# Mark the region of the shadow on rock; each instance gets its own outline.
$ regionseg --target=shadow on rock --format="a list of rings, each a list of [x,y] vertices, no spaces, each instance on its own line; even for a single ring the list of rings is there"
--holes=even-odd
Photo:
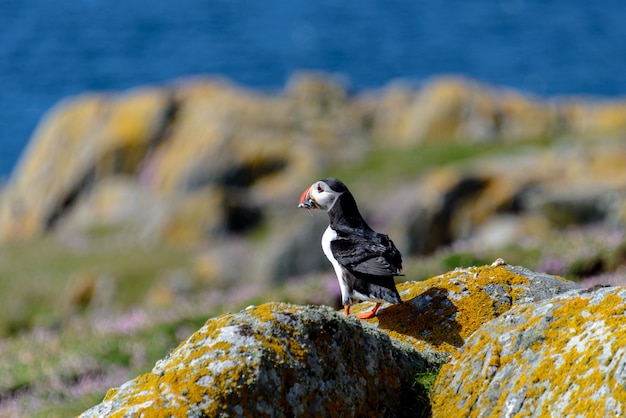
[[[400,334],[406,335],[426,342],[436,347],[446,343],[458,348],[464,344],[464,339],[460,336],[461,326],[456,320],[458,309],[449,297],[449,291],[443,288],[433,287],[400,305],[393,305],[380,312],[378,319],[380,328]]]

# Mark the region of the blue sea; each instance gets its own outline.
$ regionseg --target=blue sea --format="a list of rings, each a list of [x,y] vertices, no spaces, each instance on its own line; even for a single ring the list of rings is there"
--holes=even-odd
[[[43,113],[60,99],[89,90],[116,91],[198,74],[221,75],[246,86],[266,90],[281,90],[292,73],[304,69],[316,69],[342,76],[354,91],[382,86],[395,79],[406,79],[416,84],[442,73],[464,75],[488,83],[522,89],[542,96],[576,94],[613,97],[626,95],[626,3],[622,0],[471,0],[358,0],[354,1],[248,0],[0,0],[0,178],[6,179]]]

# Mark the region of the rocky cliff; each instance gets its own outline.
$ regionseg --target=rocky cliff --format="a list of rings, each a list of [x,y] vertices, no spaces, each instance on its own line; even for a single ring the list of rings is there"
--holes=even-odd
[[[579,138],[622,138],[626,129],[626,104],[619,102],[583,101],[574,98],[543,101],[517,92],[483,86],[469,80],[450,78],[435,79],[416,90],[392,85],[381,91],[349,96],[343,86],[329,78],[309,75],[294,78],[283,93],[271,95],[248,91],[220,80],[198,79],[113,94],[87,94],[62,101],[41,122],[2,196],[0,207],[0,240],[7,241],[32,236],[61,227],[82,230],[96,224],[133,223],[133,217],[151,220],[135,226],[154,239],[189,243],[228,231],[245,231],[258,225],[272,210],[293,199],[303,185],[322,174],[326,167],[353,162],[375,149],[410,149],[432,142],[509,142],[573,136]],[[427,214],[449,223],[437,239],[447,241],[467,234],[468,223],[483,224],[491,215],[516,205],[529,212],[547,212],[544,217],[555,222],[572,222],[579,218],[623,218],[621,196],[617,202],[605,202],[601,192],[622,190],[626,182],[622,169],[626,153],[621,145],[610,143],[608,147],[593,147],[587,142],[585,147],[573,144],[542,153],[526,153],[487,163],[481,160],[466,170],[447,174],[436,171],[414,188]],[[472,206],[465,220],[446,206]],[[410,243],[416,251],[432,249],[438,242]],[[566,213],[561,221],[554,219],[559,210]],[[573,210],[571,200],[580,202]]]

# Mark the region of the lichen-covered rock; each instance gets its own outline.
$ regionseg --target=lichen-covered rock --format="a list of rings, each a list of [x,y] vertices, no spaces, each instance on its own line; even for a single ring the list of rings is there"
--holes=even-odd
[[[293,77],[284,91],[271,95],[244,89],[219,80],[198,78],[115,94],[89,94],[62,101],[42,120],[0,200],[0,242],[26,238],[54,229],[89,193],[95,185],[110,176],[127,175],[149,191],[166,194],[180,200],[197,198],[196,190],[208,190],[221,200],[220,210],[197,211],[198,201],[182,202],[187,222],[173,213],[175,227],[162,239],[193,242],[206,234],[189,233],[219,224],[229,231],[241,232],[259,225],[270,207],[273,211],[330,165],[352,162],[377,149],[394,147],[406,150],[428,141],[502,140],[550,137],[559,135],[620,137],[626,127],[625,106],[622,102],[542,101],[524,94],[455,77],[434,78],[420,89],[394,84],[381,91],[367,91],[351,97],[342,83],[327,76],[306,74]],[[463,219],[455,219],[452,212],[447,232],[456,237],[467,231],[467,225],[483,223],[494,211],[504,210],[531,186],[548,184],[558,178],[558,190],[606,190],[623,190],[623,149],[609,149],[608,155],[595,155],[587,149],[599,146],[589,140],[577,158],[567,158],[559,148],[550,159],[530,155],[531,171],[518,162],[505,162],[505,171],[472,173],[439,194],[444,201],[465,209],[476,207]],[[457,193],[477,184],[483,188],[459,201]],[[434,225],[441,220],[425,209],[425,224]],[[411,236],[438,237],[437,230]],[[491,168],[492,161],[476,165]],[[622,209],[616,217],[626,218]],[[170,223],[167,215],[162,217],[164,223]]]
[[[434,390],[433,417],[449,417],[453,416],[474,417],[490,416],[509,417],[517,416],[548,417],[564,416],[573,417],[620,417],[626,415],[626,289],[621,287],[603,287],[593,289],[572,291],[536,303],[517,306],[485,325],[472,335],[465,345],[462,354],[442,368]]]
[[[155,88],[134,90],[120,95],[85,95],[61,102],[51,110],[41,123],[14,173],[4,195],[0,209],[0,242],[33,236],[51,227],[75,201],[90,184],[110,174],[135,174],[144,157],[160,139],[171,107],[168,91]]]
[[[622,169],[626,163],[626,148],[623,144],[606,141],[603,146],[578,148],[566,144],[544,152],[481,158],[458,165],[450,165],[433,170],[403,191],[403,196],[394,197],[396,210],[390,222],[399,243],[403,243],[410,253],[427,254],[442,246],[460,239],[482,239],[474,242],[481,247],[494,241],[496,247],[511,244],[523,237],[540,236],[556,227],[597,223],[626,223],[626,206],[621,190],[626,189],[626,172]],[[487,229],[499,219],[516,219],[515,233],[489,240],[482,238],[497,235]]]
[[[503,260],[498,260],[493,265],[458,269],[422,282],[413,282],[399,283],[397,287],[404,303],[400,305],[385,304],[370,322],[394,338],[412,345],[417,349],[427,349],[455,355],[469,337],[484,324],[506,312],[517,304],[542,300],[566,291],[577,288],[576,284],[558,277],[534,272],[523,267],[506,265]],[[354,307],[353,311],[358,314],[370,308],[371,304],[363,303]]]
[[[98,187],[113,177],[124,175],[149,199],[159,202],[159,223],[152,229],[163,232],[156,240],[190,244],[228,232],[244,232],[259,225],[267,214],[283,206],[319,173],[321,164],[360,156],[367,146],[363,139],[365,129],[363,112],[348,99],[345,89],[341,84],[320,75],[294,77],[283,94],[269,95],[244,89],[219,80],[199,78],[174,82],[169,85],[133,90],[117,94],[90,94],[64,100],[53,108],[41,123],[3,193],[0,209],[0,242],[33,237],[77,220],[86,221],[90,216],[74,216],[75,209],[106,200],[113,203],[110,187]],[[119,202],[132,212],[132,203]],[[101,216],[94,216],[95,223],[100,222]]]
[[[452,140],[463,138],[481,141],[489,141],[500,138],[515,139],[544,136],[558,134],[561,127],[559,107],[551,103],[509,89],[497,88],[459,77],[444,76],[433,78],[419,91],[411,95],[395,86],[384,93],[375,107],[375,115],[377,134],[384,138],[392,135],[400,142],[405,145],[435,140]]]
[[[325,307],[301,307],[283,304],[266,304],[256,307],[251,307],[237,314],[228,314],[210,320],[198,331],[157,364],[152,371],[109,391],[102,403],[83,413],[82,417],[97,417],[184,416],[191,417],[214,416],[250,417],[269,416],[370,416],[373,410],[380,416],[417,416],[428,405],[414,393],[415,375],[420,372],[437,369],[444,357],[433,352],[421,353],[366,324]]]

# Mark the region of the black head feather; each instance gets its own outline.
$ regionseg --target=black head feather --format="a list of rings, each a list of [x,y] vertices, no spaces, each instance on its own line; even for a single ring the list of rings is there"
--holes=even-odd
[[[355,200],[353,196],[344,183],[338,179],[334,178],[327,178],[320,180],[325,183],[334,191],[341,194],[338,204],[335,204],[328,213],[330,218],[331,227],[336,230],[341,230],[342,225],[348,226],[352,228],[362,228],[367,231],[371,231],[371,228],[367,224],[360,213]]]
[[[329,186],[330,186],[332,190],[339,193],[348,192],[348,188],[347,187],[343,182],[338,179],[334,178],[326,178],[320,180],[325,183]]]

